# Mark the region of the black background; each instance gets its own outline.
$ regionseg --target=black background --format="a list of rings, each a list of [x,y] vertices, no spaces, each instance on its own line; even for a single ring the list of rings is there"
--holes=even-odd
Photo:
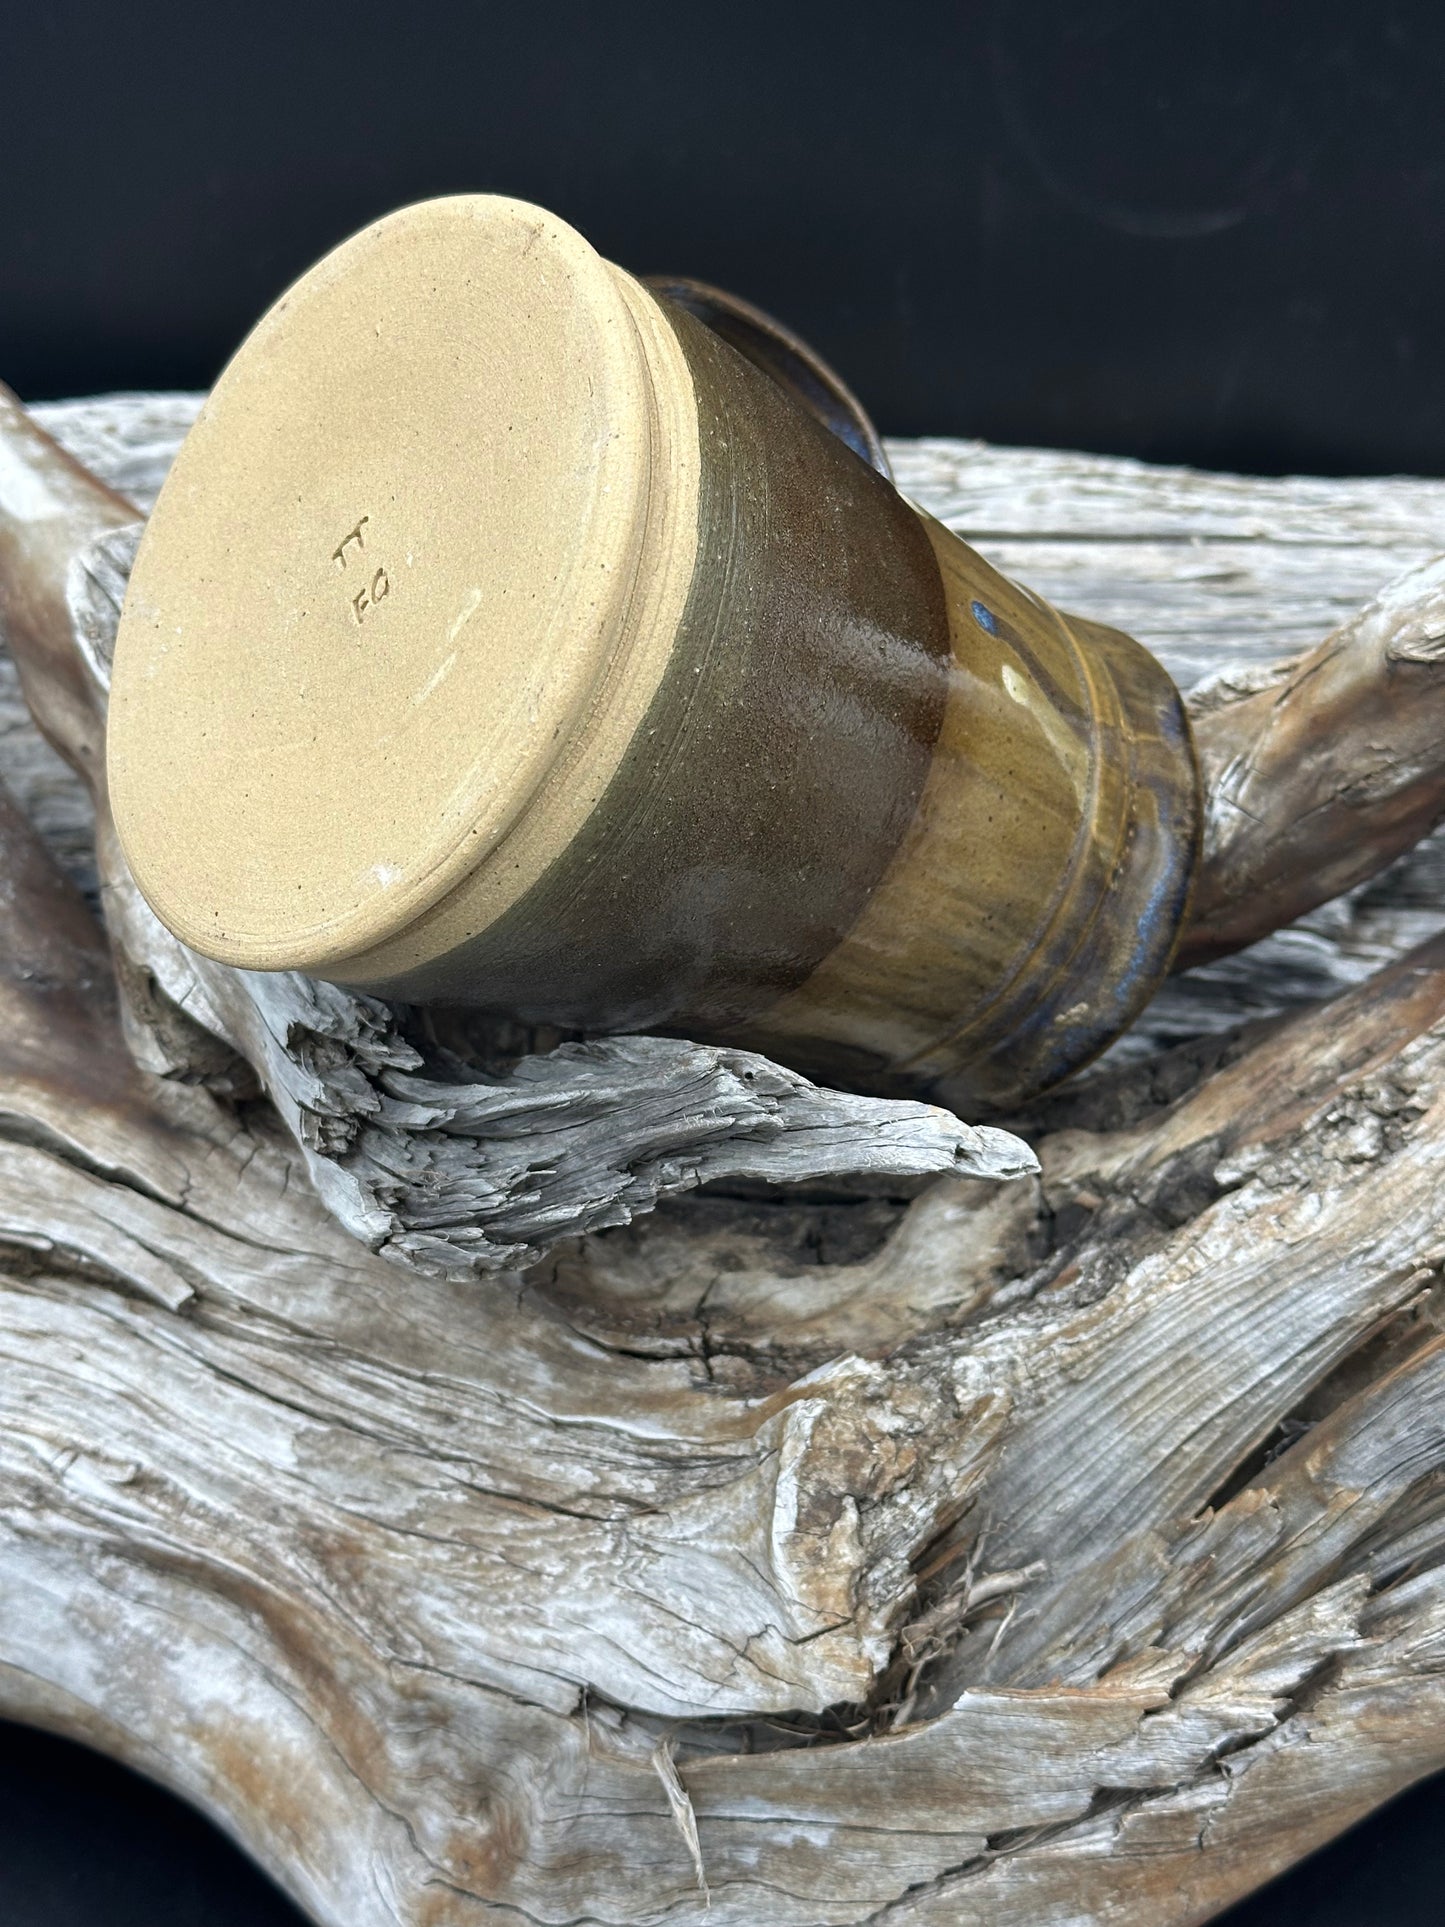
[[[501,190],[545,204],[630,269],[691,273],[729,286],[793,322],[850,378],[886,431],[964,433],[1262,470],[1445,472],[1445,8],[1436,0],[982,0],[962,5],[625,4],[437,5],[425,0],[266,0],[157,7],[0,0],[0,377],[29,399],[114,386],[205,385],[262,308],[322,251],[370,218],[408,200],[451,190]]]
[[[439,192],[497,189],[548,205],[626,267],[696,274],[750,297],[802,330],[842,370],[888,432],[971,434],[1259,471],[1445,473],[1445,4],[1268,0],[1007,0],[975,5],[503,5],[257,0],[161,7],[0,2],[0,377],[31,399],[112,387],[204,386],[263,307],[320,252],[389,207]],[[163,1794],[62,1743],[0,1725],[0,1917],[12,1927],[281,1927],[297,1918],[214,1832]],[[1229,1918],[1237,1927],[1394,1927],[1439,1920],[1445,1786],[1416,1792]]]

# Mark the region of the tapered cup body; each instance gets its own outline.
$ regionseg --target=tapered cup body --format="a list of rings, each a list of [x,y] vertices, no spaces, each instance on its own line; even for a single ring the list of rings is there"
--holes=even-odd
[[[459,1005],[574,1031],[664,1029],[764,1048],[806,1069],[873,1089],[932,1090],[958,1104],[1007,1106],[1067,1074],[1125,1027],[1165,971],[1187,899],[1198,831],[1197,777],[1177,692],[1156,662],[1128,637],[1059,615],[916,510],[808,409],[693,316],[601,259],[565,225],[526,205],[478,195],[403,209],[326,257],[262,320],[217,385],[166,483],[139,553],[117,643],[108,764],[117,828],[141,889],[167,925],[201,952],[250,969],[298,969],[405,1002]]]

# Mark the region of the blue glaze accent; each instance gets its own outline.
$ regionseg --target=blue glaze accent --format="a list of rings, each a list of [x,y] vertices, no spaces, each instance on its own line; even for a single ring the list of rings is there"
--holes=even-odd
[[[1125,1007],[1131,1002],[1145,974],[1154,970],[1157,952],[1171,941],[1179,907],[1176,902],[1183,871],[1183,865],[1177,865],[1161,874],[1136,918],[1141,940],[1131,965],[1115,982],[1113,987],[1115,1004]]]
[[[1139,941],[1126,968],[1107,987],[1085,1022],[1067,1026],[1059,1025],[1051,1009],[1038,1013],[1045,1023],[1054,1025],[1049,1059],[1054,1077],[1060,1080],[1092,1055],[1102,1038],[1122,1034],[1141,986],[1157,970],[1159,953],[1170,942],[1182,908],[1182,898],[1192,866],[1176,851],[1175,860],[1161,872],[1136,916]]]
[[[1185,904],[1193,863],[1192,847],[1178,835],[1182,825],[1163,797],[1164,806],[1159,825],[1167,855],[1134,914],[1137,942],[1113,979],[1095,984],[1087,1015],[1069,1024],[1061,1022],[1056,1000],[1034,1007],[1010,1035],[1010,1048],[1022,1052],[1035,1047],[1040,1088],[1047,1089],[1092,1059],[1104,1045],[1123,1032],[1144,1002],[1143,994],[1158,971],[1161,953],[1169,949]],[[1166,736],[1177,732],[1181,747],[1185,742],[1181,711],[1176,703],[1163,718]]]
[[[997,620],[992,611],[978,600],[972,600],[971,605],[971,612],[976,622],[987,632],[992,635],[996,635],[998,631]]]

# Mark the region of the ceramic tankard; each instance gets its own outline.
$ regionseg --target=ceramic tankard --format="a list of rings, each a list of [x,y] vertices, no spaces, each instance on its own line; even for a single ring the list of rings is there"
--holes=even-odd
[[[870,1089],[935,1092],[960,1105],[1009,1105],[1066,1075],[1123,1030],[1165,972],[1185,908],[1198,837],[1198,779],[1178,693],[1157,661],[1125,635],[1056,612],[907,502],[868,459],[878,444],[814,357],[818,395],[771,360],[761,316],[752,342],[678,287],[639,284],[546,212],[479,195],[431,202],[386,217],[324,258],[266,314],[223,374],[175,462],[140,546],[118,636],[109,726],[108,779],[118,832],[142,892],[170,929],[202,953],[251,970],[296,969],[405,1002],[461,1005],[579,1031],[664,1029],[760,1048],[803,1069]]]

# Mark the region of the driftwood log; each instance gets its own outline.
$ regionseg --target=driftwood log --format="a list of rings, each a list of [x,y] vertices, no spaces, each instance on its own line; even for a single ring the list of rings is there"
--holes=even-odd
[[[175,1788],[220,1822],[326,1927],[454,1927],[481,1921],[947,1922],[1181,1927],[1213,1913],[1445,1759],[1445,940],[1445,781],[1445,485],[1247,481],[948,442],[893,446],[900,484],[1030,586],[1148,641],[1189,686],[1209,785],[1209,842],[1186,962],[1131,1037],[1028,1118],[966,1125],[933,1108],[829,1094],[763,1060],[674,1041],[468,1037],[301,980],[220,971],[169,940],[128,884],[97,791],[108,643],[138,525],[196,402],[139,396],[34,411],[85,468],[68,465],[15,408],[0,415],[0,769],[12,793],[0,839],[0,1712],[86,1740]]]

